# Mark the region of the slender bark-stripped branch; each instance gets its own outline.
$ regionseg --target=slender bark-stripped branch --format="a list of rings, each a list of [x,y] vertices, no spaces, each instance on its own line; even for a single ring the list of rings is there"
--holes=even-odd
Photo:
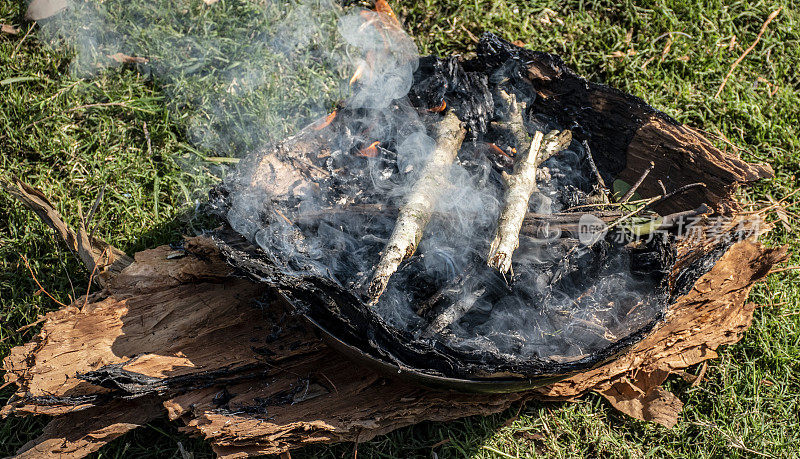
[[[537,190],[536,179],[536,171],[537,165],[542,163],[539,159],[549,157],[567,147],[571,140],[571,132],[567,130],[561,132],[553,131],[545,137],[539,131],[534,135],[529,152],[518,161],[511,175],[504,175],[506,185],[505,204],[500,216],[495,236],[490,246],[487,262],[489,266],[497,269],[504,273],[510,272],[512,254],[519,244],[519,235],[531,195]]]
[[[646,178],[655,167],[655,163],[651,161],[649,167],[643,172],[639,178],[621,199],[621,202],[625,203],[630,199]]]
[[[525,104],[517,101],[516,96],[507,92],[499,88],[498,93],[499,98],[505,102],[507,114],[506,115],[507,121],[492,122],[492,127],[508,131],[514,139],[516,143],[516,148],[520,151],[526,151],[530,148],[531,140],[524,123],[524,118]]]
[[[382,254],[369,286],[368,291],[371,303],[375,304],[387,286],[391,276],[397,269],[402,261],[412,256],[416,249],[435,206],[436,201],[447,183],[447,174],[451,165],[458,153],[466,132],[457,116],[451,110],[437,124],[435,133],[436,147],[430,155],[418,180],[414,185],[405,204],[401,208],[392,234]]]
[[[470,311],[480,297],[486,291],[482,288],[480,291],[472,293],[456,301],[439,314],[434,319],[422,333],[421,338],[430,338],[439,333],[452,324],[461,319],[466,313]]]

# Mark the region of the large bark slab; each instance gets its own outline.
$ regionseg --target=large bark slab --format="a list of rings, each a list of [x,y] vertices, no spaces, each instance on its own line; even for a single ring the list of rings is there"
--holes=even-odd
[[[280,452],[317,442],[364,441],[397,428],[428,420],[439,421],[502,411],[518,400],[571,400],[588,391],[597,391],[628,415],[669,425],[676,421],[681,401],[659,386],[669,374],[715,356],[717,347],[735,342],[751,323],[754,306],[745,302],[752,283],[766,276],[771,266],[785,257],[785,249],[768,249],[752,241],[737,242],[694,287],[672,307],[665,323],[627,354],[596,369],[535,391],[513,394],[482,395],[435,392],[401,382],[353,365],[322,344],[308,327],[265,287],[233,276],[206,238],[188,239],[183,257],[175,259],[173,249],[167,246],[142,252],[106,289],[88,300],[48,314],[41,332],[31,344],[15,348],[5,360],[6,378],[20,388],[2,413],[58,415],[39,444],[26,446],[38,454],[47,449],[74,457],[83,455],[148,418],[156,405],[161,414],[183,422],[186,431],[205,436],[222,457]],[[71,426],[64,434],[74,436],[74,426],[90,419],[107,419],[107,429],[93,424],[84,428],[109,433],[77,436],[78,445],[71,449],[53,441],[55,430]],[[136,408],[119,410],[120,398],[129,398]]]

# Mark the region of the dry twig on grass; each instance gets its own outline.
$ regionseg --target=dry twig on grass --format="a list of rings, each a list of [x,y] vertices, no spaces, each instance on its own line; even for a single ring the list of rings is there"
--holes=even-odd
[[[770,22],[775,19],[782,10],[782,6],[771,13],[763,24],[755,40],[734,62],[731,66],[729,71],[723,80],[714,97],[718,97],[721,93],[727,83],[728,80],[736,68],[747,55],[753,50],[760,40]]]
[[[25,256],[20,253],[19,255],[23,261],[30,273],[32,278],[39,288],[41,292],[42,292],[61,307],[66,307],[66,305],[58,300],[54,297],[44,288],[36,277],[30,265],[28,260]]]

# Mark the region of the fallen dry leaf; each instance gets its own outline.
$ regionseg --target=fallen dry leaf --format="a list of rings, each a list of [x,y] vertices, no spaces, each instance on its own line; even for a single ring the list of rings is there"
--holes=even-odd
[[[615,51],[608,55],[606,55],[606,57],[611,58],[623,58],[628,56],[632,56],[636,54],[636,50],[630,49],[626,52],[620,51],[619,50]]]
[[[0,29],[3,33],[7,34],[16,35],[19,33],[19,28],[16,27],[8,24],[0,24]]]
[[[662,49],[661,57],[659,62],[664,62],[664,59],[665,61],[667,55],[671,49],[672,43],[673,43],[673,39],[671,35],[667,38],[667,41],[663,50]]]
[[[122,53],[117,53],[112,55],[108,55],[107,57],[119,63],[126,64],[141,64],[149,62],[147,58],[136,56],[132,56],[126,55]]]
[[[541,432],[518,431],[514,433],[514,436],[520,437],[532,441],[543,441],[547,438],[545,434]]]

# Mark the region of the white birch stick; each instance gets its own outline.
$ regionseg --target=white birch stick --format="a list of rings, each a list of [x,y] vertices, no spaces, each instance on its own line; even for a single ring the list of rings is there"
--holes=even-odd
[[[392,234],[382,254],[368,289],[371,305],[376,303],[388,284],[390,278],[402,262],[414,254],[440,194],[446,187],[448,179],[447,175],[450,167],[457,155],[465,136],[466,132],[457,116],[451,110],[437,123],[435,135],[436,147],[427,160],[418,180],[414,185],[405,204],[401,208]]]
[[[561,132],[552,131],[546,136],[537,131],[534,135],[530,148],[526,154],[518,160],[511,175],[503,174],[506,185],[505,204],[500,216],[494,239],[490,246],[487,261],[488,265],[505,273],[511,270],[513,253],[519,245],[519,235],[531,195],[538,190],[536,182],[536,168],[548,158],[567,147],[571,141],[571,132],[566,130]]]

